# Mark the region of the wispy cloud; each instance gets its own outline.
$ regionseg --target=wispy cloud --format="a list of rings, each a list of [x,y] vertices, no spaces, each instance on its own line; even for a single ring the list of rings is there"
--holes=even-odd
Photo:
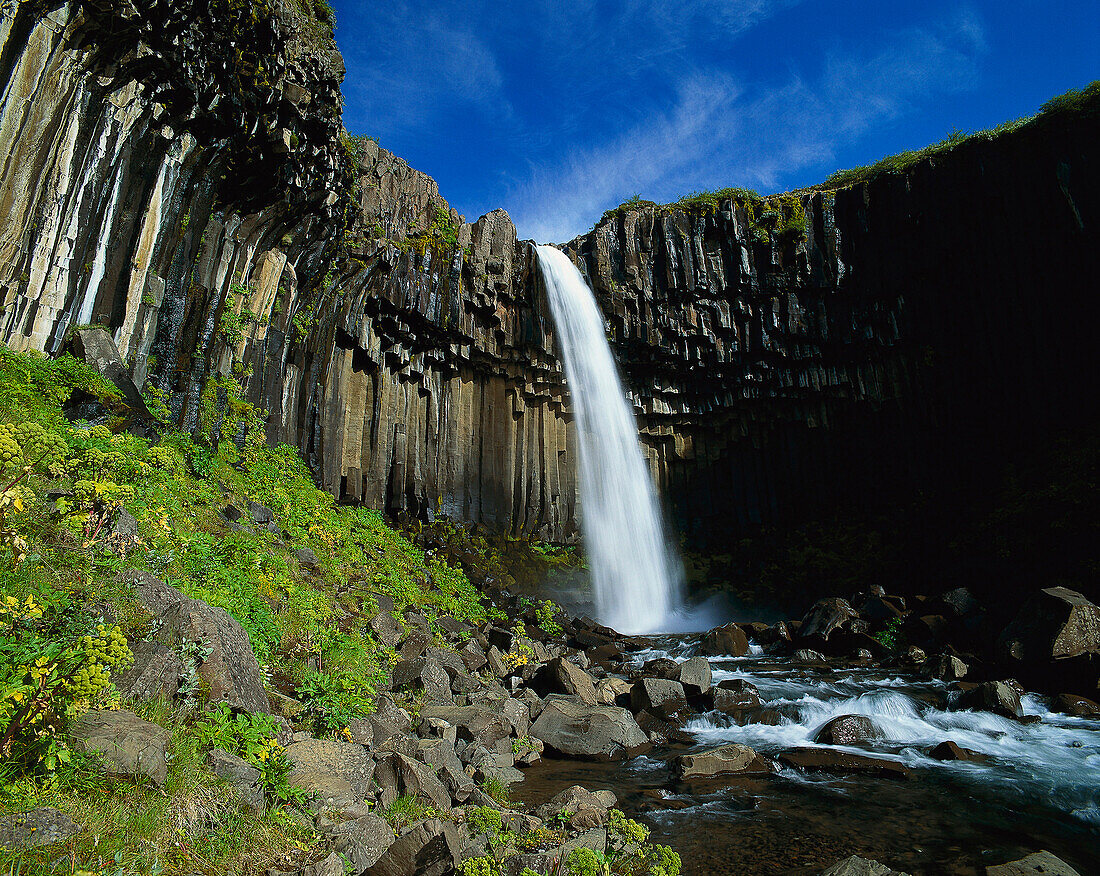
[[[765,86],[742,86],[728,74],[695,70],[680,76],[671,99],[622,134],[558,160],[531,167],[526,177],[515,181],[505,201],[522,235],[541,240],[566,240],[586,229],[606,209],[637,192],[654,199],[671,200],[694,189],[739,185],[771,190],[783,174],[833,161],[839,148],[854,142],[872,126],[894,119],[936,95],[971,86],[986,48],[981,23],[974,15],[962,13],[942,26],[910,29],[893,34],[874,51],[833,49],[812,78],[792,72],[782,83]]]

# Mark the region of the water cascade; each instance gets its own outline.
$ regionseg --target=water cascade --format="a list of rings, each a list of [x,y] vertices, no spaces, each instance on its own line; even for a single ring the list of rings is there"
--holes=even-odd
[[[682,568],[666,537],[658,497],[639,443],[636,422],[622,386],[605,333],[604,320],[590,288],[568,257],[553,246],[538,246],[539,262],[558,336],[558,343],[576,419],[579,454],[579,493],[582,506],[582,526],[598,617],[605,624],[630,635],[666,629],[680,603]]]

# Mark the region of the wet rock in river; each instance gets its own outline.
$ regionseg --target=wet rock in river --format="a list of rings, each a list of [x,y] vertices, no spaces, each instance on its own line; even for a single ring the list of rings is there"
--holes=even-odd
[[[1087,718],[1100,718],[1100,705],[1092,700],[1082,696],[1071,694],[1062,694],[1055,698],[1052,707],[1057,711],[1073,716]]]
[[[947,740],[934,747],[929,753],[930,758],[940,761],[950,761],[983,762],[988,760],[987,756],[979,752],[959,746],[951,740]]]
[[[743,774],[766,773],[772,771],[771,764],[750,747],[736,743],[732,743],[717,748],[691,754],[682,755],[677,758],[676,765],[679,775],[684,778],[710,777],[726,774]]]
[[[1043,876],[1082,876],[1079,872],[1068,864],[1049,852],[1044,850],[1015,861],[986,868],[986,876],[1033,876],[1033,874],[1043,874]]]
[[[566,697],[551,697],[546,700],[543,710],[531,728],[530,735],[541,740],[548,751],[580,759],[602,761],[627,759],[641,753],[649,747],[649,741],[629,711],[615,706],[587,706],[577,699]]]
[[[631,689],[631,708],[633,712],[649,711],[659,716],[668,717],[686,709],[687,703],[683,686],[678,682],[665,679],[644,678],[635,682]]]
[[[749,651],[749,644],[747,636],[737,624],[732,623],[709,630],[703,637],[700,643],[699,649],[702,654],[710,656],[726,656],[739,657],[747,655]]]
[[[848,858],[838,862],[822,872],[822,876],[907,876],[907,874],[895,870],[877,861],[866,859],[854,855]]]
[[[820,771],[837,774],[863,774],[892,779],[909,779],[910,771],[900,762],[836,751],[830,749],[800,748],[781,753],[777,758],[781,763],[802,770]]]
[[[1014,687],[1005,681],[992,681],[983,683],[964,692],[958,702],[959,708],[987,711],[1011,718],[1019,718],[1023,714],[1020,695]]]
[[[814,736],[814,742],[819,744],[834,745],[852,745],[870,741],[881,735],[873,722],[869,717],[861,715],[842,715],[834,718],[827,722]]]

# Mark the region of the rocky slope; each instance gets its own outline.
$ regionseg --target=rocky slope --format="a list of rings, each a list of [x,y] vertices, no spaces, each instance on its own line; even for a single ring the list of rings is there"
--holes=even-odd
[[[198,422],[204,404],[229,403],[230,377],[269,412],[268,438],[298,446],[333,495],[399,514],[451,516],[562,542],[578,537],[571,416],[531,246],[500,210],[467,224],[443,201],[434,182],[373,143],[340,142],[338,91],[343,66],[324,27],[289,4],[214,4],[212,41],[199,43],[188,8],[111,0],[98,4],[11,4],[4,19],[0,141],[9,157],[0,178],[0,196],[10,219],[0,234],[1,339],[15,347],[56,351],[70,325],[95,322],[109,326],[136,377],[169,393],[173,412],[185,427]],[[975,486],[1003,460],[1044,441],[1049,429],[1092,422],[1081,384],[1091,370],[1088,277],[1096,276],[1100,179],[1090,135],[1096,101],[1082,113],[1054,116],[997,139],[972,141],[909,169],[839,191],[798,195],[807,222],[799,235],[760,235],[756,218],[735,200],[684,208],[641,207],[616,211],[567,247],[592,279],[634,396],[650,461],[683,530],[702,543],[720,544],[748,525],[794,519],[849,503],[888,503],[943,484]]]

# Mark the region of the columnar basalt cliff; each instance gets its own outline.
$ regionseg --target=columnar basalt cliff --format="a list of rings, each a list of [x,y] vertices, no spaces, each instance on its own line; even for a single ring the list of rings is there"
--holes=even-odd
[[[574,540],[579,530],[571,415],[532,247],[499,210],[468,224],[441,198],[435,182],[371,142],[352,142],[340,129],[341,61],[325,25],[301,14],[297,4],[217,0],[204,20],[188,4],[103,0],[65,5],[6,3],[1,33],[0,202],[7,220],[0,232],[0,339],[12,346],[57,352],[71,326],[97,322],[109,326],[137,381],[168,391],[172,412],[185,427],[197,424],[204,405],[223,403],[229,379],[268,412],[268,438],[300,447],[324,487],[340,498],[408,515],[440,514],[554,540]],[[616,210],[566,249],[593,281],[636,405],[651,464],[685,532],[718,543],[746,524],[792,519],[845,503],[891,502],[933,483],[964,482],[1058,427],[1094,421],[1085,384],[1095,365],[1090,343],[1093,280],[1099,272],[1100,173],[1093,136],[1096,102],[1081,113],[1055,116],[841,191],[797,195],[808,221],[801,234],[760,235],[744,205],[732,199],[688,209],[645,207]]]

